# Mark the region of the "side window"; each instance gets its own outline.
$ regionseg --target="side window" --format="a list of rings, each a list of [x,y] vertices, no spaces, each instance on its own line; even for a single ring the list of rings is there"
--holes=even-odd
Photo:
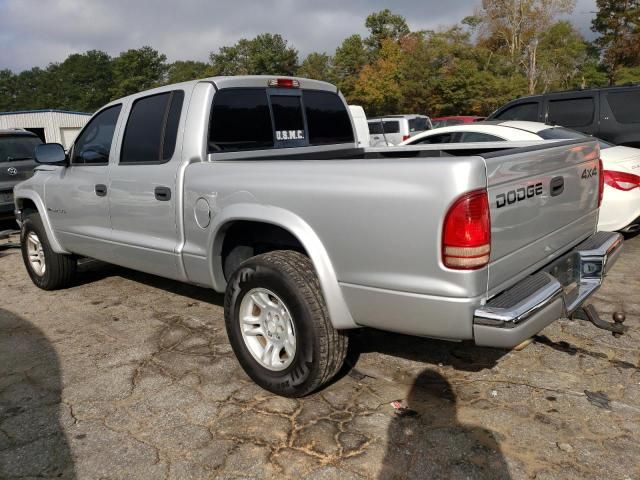
[[[609,105],[616,120],[620,123],[627,124],[640,123],[640,90],[636,89],[629,91],[624,91],[608,93],[606,97]]]
[[[354,136],[352,124],[346,107],[343,102],[337,94],[323,91],[306,90],[302,92],[309,135],[309,145],[336,144],[354,142]]]
[[[504,141],[504,139],[493,135],[477,132],[464,132],[462,134],[460,142],[464,143],[481,142],[489,142]]]
[[[399,133],[400,131],[400,125],[398,121],[384,121],[383,124],[384,133],[390,134],[393,133]]]
[[[373,122],[368,122],[369,130],[369,131],[371,135],[382,134],[383,132],[382,126],[382,122],[378,121],[371,121]]]
[[[104,165],[108,164],[109,156],[116,124],[121,110],[121,105],[116,105],[103,110],[92,119],[83,130],[74,144],[71,163],[78,165]]]
[[[124,135],[120,160],[120,164],[159,163],[169,161],[174,153],[181,110],[184,96],[183,91],[178,91],[163,93],[138,99],[133,104]]]
[[[416,145],[417,144],[438,144],[453,143],[457,143],[456,137],[458,136],[454,133],[443,133],[441,134],[428,136],[420,139],[412,144]]]
[[[589,126],[593,122],[595,110],[594,100],[590,97],[578,98],[562,100],[550,100],[548,108],[548,117],[547,119],[549,123],[567,127],[580,127]]]
[[[496,119],[505,120],[538,121],[538,102],[528,102],[515,105],[506,109],[495,117]]]
[[[266,89],[243,89],[220,90],[214,95],[209,132],[208,152],[252,150],[271,148],[275,145]]]

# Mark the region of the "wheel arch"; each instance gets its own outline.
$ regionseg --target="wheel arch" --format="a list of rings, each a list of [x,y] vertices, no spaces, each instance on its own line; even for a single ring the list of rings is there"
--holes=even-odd
[[[16,192],[15,199],[16,210],[19,214],[21,216],[30,211],[34,211],[39,214],[46,232],[49,243],[53,251],[60,254],[67,254],[71,253],[64,249],[58,240],[53,230],[50,220],[43,202],[40,196],[34,191],[24,191]]]
[[[223,247],[227,233],[239,222],[244,222],[245,226],[256,225],[268,225],[281,229],[297,241],[314,266],[327,306],[333,326],[337,329],[357,328],[342,294],[338,281],[336,273],[327,251],[312,227],[296,214],[288,210],[267,205],[245,204],[236,204],[226,208],[215,217],[216,221],[211,231],[209,247],[209,266],[214,289],[222,292],[226,287],[226,280],[224,276],[222,260]]]

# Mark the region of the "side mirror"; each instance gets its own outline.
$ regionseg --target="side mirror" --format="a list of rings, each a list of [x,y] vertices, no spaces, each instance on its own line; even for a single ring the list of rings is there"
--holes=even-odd
[[[62,145],[58,143],[48,143],[37,145],[35,149],[35,158],[37,163],[51,165],[67,165],[67,156]]]

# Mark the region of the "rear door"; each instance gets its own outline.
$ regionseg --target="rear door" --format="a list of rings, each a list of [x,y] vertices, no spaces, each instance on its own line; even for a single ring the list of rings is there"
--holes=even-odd
[[[536,270],[593,233],[596,229],[599,196],[598,169],[599,149],[596,141],[570,140],[554,146],[549,144],[521,149],[516,153],[511,153],[507,150],[484,155],[487,166],[488,187],[492,227],[491,258],[489,269],[489,291],[494,293],[508,287],[513,282]]]
[[[563,94],[553,94],[545,95],[545,113],[546,111],[545,123],[561,126],[574,129],[590,135],[597,135],[598,130],[599,107],[595,92],[572,92],[571,95]]]
[[[176,90],[137,98],[131,103],[118,154],[111,168],[108,195],[112,220],[113,263],[121,263],[135,269],[172,278],[180,278],[177,253],[178,238],[176,178],[181,163],[179,129],[185,103],[183,90]]]

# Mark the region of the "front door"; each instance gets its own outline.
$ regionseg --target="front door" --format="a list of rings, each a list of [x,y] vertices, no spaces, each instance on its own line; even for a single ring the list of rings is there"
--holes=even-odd
[[[178,139],[179,125],[183,108],[184,93],[181,89],[137,98],[132,103],[122,138],[119,156],[113,164],[110,173],[109,198],[113,232],[112,233],[113,263],[120,263],[135,269],[171,278],[181,278],[177,250],[179,235],[177,220],[177,202],[180,192],[176,191],[178,171],[181,163],[180,148],[175,147],[182,142]]]
[[[94,116],[79,135],[70,153],[70,165],[65,168],[59,168],[45,186],[45,203],[52,226],[59,240],[65,249],[74,253],[108,261],[111,235],[111,227],[108,198],[109,158],[114,155],[113,140],[122,105],[118,104],[106,108]]]

